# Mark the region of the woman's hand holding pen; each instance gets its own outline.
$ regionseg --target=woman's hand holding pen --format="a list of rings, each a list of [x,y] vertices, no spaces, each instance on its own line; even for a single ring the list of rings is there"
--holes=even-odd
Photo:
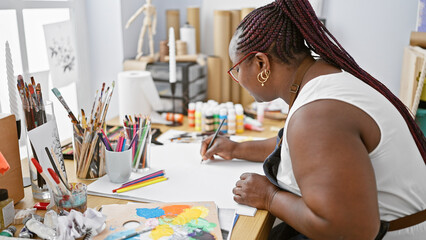
[[[255,207],[259,209],[264,209],[269,211],[271,202],[279,189],[268,180],[265,176],[254,173],[245,173],[240,176],[240,180],[236,182],[236,187],[233,188],[234,199],[237,203]]]
[[[203,160],[214,159],[214,155],[217,155],[221,157],[226,160],[230,160],[234,158],[234,157],[233,153],[238,143],[232,141],[227,137],[218,135],[214,141],[213,145],[207,150],[208,145],[212,141],[213,135],[211,135],[202,141],[202,143],[200,153],[203,159]]]

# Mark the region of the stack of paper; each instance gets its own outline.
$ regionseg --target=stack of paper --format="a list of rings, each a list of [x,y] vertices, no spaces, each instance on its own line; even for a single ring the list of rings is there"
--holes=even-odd
[[[105,196],[117,198],[147,202],[191,202],[214,201],[219,208],[236,209],[238,214],[253,216],[256,212],[255,208],[250,207],[238,204],[233,200],[233,195],[232,190],[242,173],[251,172],[263,174],[262,163],[258,163],[241,160],[235,160],[229,161],[221,160],[207,161],[201,164],[200,148],[200,144],[187,143],[189,144],[168,144],[161,146],[151,146],[151,164],[152,168],[149,172],[138,174],[132,173],[130,180],[132,180],[152,172],[163,169],[168,180],[134,190],[117,194],[112,192],[113,189],[120,187],[120,184],[110,183],[107,175],[88,185],[88,194]]]

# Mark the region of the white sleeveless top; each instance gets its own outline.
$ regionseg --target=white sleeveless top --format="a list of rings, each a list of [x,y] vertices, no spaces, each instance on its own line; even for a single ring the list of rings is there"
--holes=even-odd
[[[287,140],[287,126],[293,114],[302,106],[319,99],[332,99],[342,101],[357,107],[367,113],[377,124],[380,129],[381,137],[379,144],[369,155],[374,169],[377,186],[380,216],[381,220],[390,221],[426,209],[426,166],[405,121],[395,107],[381,94],[354,76],[346,72],[320,76],[310,81],[302,88],[289,113],[285,124],[283,136],[283,146],[281,152],[281,160],[278,171],[277,178],[279,185],[293,193],[302,196],[294,175]],[[387,233],[385,239],[391,239],[394,234],[396,239],[420,239],[426,239],[426,221],[413,227]],[[422,238],[417,238],[419,229],[413,231],[417,226],[422,233]],[[398,232],[405,234],[408,230],[408,235],[404,235],[406,238],[401,235],[396,236]]]

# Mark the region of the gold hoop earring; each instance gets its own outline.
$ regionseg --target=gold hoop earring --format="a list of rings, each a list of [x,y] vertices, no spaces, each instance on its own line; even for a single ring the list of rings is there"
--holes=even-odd
[[[265,70],[261,72],[257,75],[257,79],[261,84],[261,86],[264,86],[264,84],[269,78],[270,74],[270,70]]]

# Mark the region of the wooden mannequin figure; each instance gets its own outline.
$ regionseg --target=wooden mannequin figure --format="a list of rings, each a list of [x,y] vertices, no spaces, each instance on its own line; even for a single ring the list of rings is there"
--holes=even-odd
[[[137,55],[135,59],[137,60],[141,60],[143,54],[142,49],[144,37],[145,33],[148,27],[149,44],[150,50],[150,57],[153,58],[154,56],[154,46],[153,37],[156,33],[156,20],[157,22],[156,16],[157,18],[156,8],[151,4],[152,0],[146,0],[146,4],[145,4],[135,12],[135,13],[128,21],[125,27],[127,29],[131,24],[138,16],[144,12],[145,12],[145,16],[140,34],[138,44]]]

